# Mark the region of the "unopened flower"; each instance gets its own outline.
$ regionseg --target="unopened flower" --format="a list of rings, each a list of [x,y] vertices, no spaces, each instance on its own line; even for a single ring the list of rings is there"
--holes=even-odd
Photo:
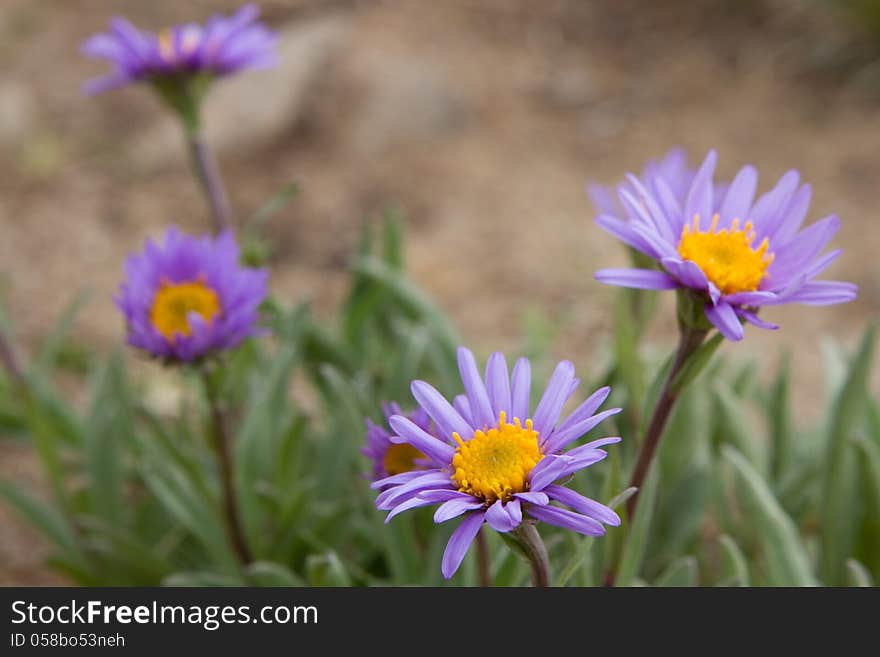
[[[564,451],[571,444],[620,409],[611,409],[595,414],[611,390],[606,387],[594,393],[564,420],[560,419],[563,406],[579,385],[572,364],[565,360],[557,366],[535,410],[530,409],[531,371],[528,359],[519,358],[510,376],[503,353],[495,353],[488,359],[485,380],[480,376],[472,352],[461,347],[458,352],[459,369],[466,394],[458,396],[452,405],[427,382],[414,381],[411,387],[414,397],[434,422],[438,435],[431,435],[403,415],[392,416],[388,422],[395,433],[390,441],[410,445],[422,452],[430,462],[428,469],[397,474],[373,483],[374,488],[383,489],[376,501],[378,508],[389,511],[386,521],[407,509],[439,503],[433,519],[439,523],[464,515],[464,519],[451,536],[442,559],[442,573],[447,579],[455,573],[484,521],[499,533],[513,531],[530,518],[592,536],[605,534],[604,524],[617,525],[621,522],[615,511],[558,483],[578,471],[603,459],[608,454],[600,447],[620,441],[618,437],[604,438]]]
[[[396,415],[405,416],[424,432],[433,433],[431,419],[421,407],[410,413],[404,414],[396,402],[382,405],[386,423],[381,425],[374,423],[371,419],[366,419],[366,444],[360,451],[372,461],[371,480],[376,481],[392,476],[416,470],[422,470],[430,466],[430,461],[418,449],[407,443],[395,443],[391,441],[392,433],[387,426],[388,419]]]
[[[259,11],[256,6],[248,4],[229,17],[214,15],[203,25],[192,23],[174,26],[156,33],[139,29],[123,18],[114,18],[107,33],[95,34],[83,44],[82,51],[89,56],[108,60],[116,67],[112,73],[89,81],[84,88],[87,94],[96,94],[134,82],[149,81],[160,85],[164,82],[186,80],[198,76],[209,78],[225,76],[244,69],[264,68],[275,64],[276,58],[275,49],[277,38],[266,26],[257,21]]]
[[[760,307],[790,303],[825,305],[850,301],[856,297],[857,287],[849,282],[813,280],[841,254],[840,250],[820,254],[839,229],[839,219],[833,214],[801,230],[811,199],[810,185],[801,186],[798,172],[788,171],[771,191],[755,200],[758,175],[754,166],[743,167],[725,190],[712,185],[717,156],[711,151],[696,174],[683,198],[671,192],[671,183],[661,175],[653,179],[652,189],[631,176],[626,194],[620,194],[628,216],[597,221],[601,227],[658,264],[661,269],[607,269],[597,272],[596,279],[609,284],[642,289],[685,289],[702,300],[704,317],[731,341],[743,338],[743,320],[763,328],[779,328],[757,317]]]
[[[126,320],[129,344],[160,358],[175,361],[192,361],[214,352],[235,347],[245,339],[265,332],[257,326],[259,307],[267,293],[267,271],[242,268],[239,264],[239,249],[232,232],[226,231],[217,236],[191,237],[172,228],[167,231],[161,245],[147,239],[143,252],[129,256],[125,264],[126,277],[115,300]]]

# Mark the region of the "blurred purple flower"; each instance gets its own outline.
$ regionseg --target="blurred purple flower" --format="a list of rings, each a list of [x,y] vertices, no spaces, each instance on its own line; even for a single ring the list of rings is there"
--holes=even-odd
[[[562,407],[578,386],[573,364],[565,360],[558,365],[537,407],[530,412],[531,369],[528,359],[519,358],[510,376],[503,353],[494,353],[487,362],[485,379],[480,376],[473,354],[465,348],[458,348],[459,369],[466,394],[457,396],[452,405],[428,383],[414,380],[411,387],[415,399],[438,428],[434,436],[403,415],[391,416],[392,443],[411,445],[424,454],[431,464],[424,470],[405,472],[374,482],[373,487],[382,490],[376,499],[377,508],[390,511],[385,522],[407,509],[441,503],[433,518],[438,524],[464,514],[464,520],[452,534],[442,559],[442,573],[447,579],[455,573],[484,521],[499,533],[517,529],[527,517],[595,537],[606,533],[603,523],[618,526],[621,520],[613,510],[556,483],[603,459],[608,454],[599,447],[621,441],[619,437],[601,438],[563,453],[564,449],[620,409],[594,414],[608,396],[610,388],[599,389],[564,420],[560,421]],[[571,509],[549,504],[553,499]]]
[[[375,481],[406,472],[423,469],[430,466],[430,462],[424,454],[410,444],[397,444],[391,441],[392,434],[386,426],[391,416],[400,415],[406,417],[423,431],[433,435],[434,432],[430,418],[424,410],[419,408],[409,413],[403,413],[398,403],[383,404],[383,411],[386,421],[385,425],[378,425],[366,418],[366,444],[360,452],[371,459],[373,466],[370,478]]]
[[[114,72],[87,82],[83,91],[91,95],[143,80],[157,82],[170,79],[189,78],[198,75],[217,77],[228,75],[244,69],[266,68],[276,63],[276,35],[256,19],[260,11],[255,5],[247,4],[230,17],[214,15],[203,25],[191,23],[171,27],[156,34],[136,28],[128,20],[118,17],[111,20],[109,32],[94,35],[83,44],[82,50],[87,56],[107,59],[116,67]]]
[[[858,287],[848,282],[813,280],[841,254],[840,249],[819,255],[839,229],[839,219],[833,214],[802,230],[811,197],[810,185],[799,186],[799,174],[793,170],[786,173],[772,190],[755,200],[758,172],[753,166],[743,167],[726,189],[712,185],[717,153],[710,152],[683,194],[673,190],[682,180],[669,178],[662,172],[647,182],[631,176],[619,195],[626,214],[602,214],[595,220],[602,228],[657,263],[665,272],[652,269],[605,269],[595,273],[598,280],[609,284],[640,289],[688,289],[704,299],[704,316],[728,339],[736,341],[743,339],[743,320],[765,329],[779,328],[757,317],[762,306],[798,303],[809,305],[829,305],[854,300]]]
[[[192,361],[217,351],[233,348],[248,337],[266,333],[257,326],[258,308],[267,294],[268,271],[239,267],[239,249],[232,232],[226,231],[216,237],[206,236],[198,238],[182,234],[174,227],[166,232],[162,245],[147,239],[142,253],[130,255],[125,262],[126,279],[121,285],[115,301],[125,318],[128,332],[128,343],[157,357],[172,361]]]

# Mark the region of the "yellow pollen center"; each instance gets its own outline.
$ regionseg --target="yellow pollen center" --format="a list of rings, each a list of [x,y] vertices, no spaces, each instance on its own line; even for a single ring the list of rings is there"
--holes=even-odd
[[[150,321],[160,334],[172,341],[177,335],[190,336],[191,330],[188,317],[190,313],[196,313],[208,323],[212,322],[220,312],[220,304],[217,294],[201,280],[171,284],[164,280],[155,296],[150,314]]]
[[[685,224],[677,250],[683,259],[692,261],[697,264],[709,280],[716,285],[723,294],[729,294],[757,290],[760,283],[766,274],[766,270],[773,261],[775,255],[767,252],[769,245],[768,238],[764,239],[757,248],[752,246],[755,236],[751,220],[739,229],[739,219],[734,219],[730,227],[718,230],[719,214],[714,214],[709,230],[704,232],[700,231],[700,216],[695,214],[692,224]]]
[[[400,444],[392,444],[386,451],[383,460],[383,466],[388,475],[391,476],[414,470],[416,467],[415,461],[425,458],[425,455],[419,450],[411,445],[404,443]]]
[[[501,412],[498,426],[485,431],[477,430],[471,440],[464,442],[456,432],[453,436],[458,445],[452,460],[454,472],[451,478],[459,491],[467,493],[491,503],[499,499],[506,500],[516,493],[525,492],[527,479],[532,470],[544,457],[539,448],[537,431],[532,428],[532,419],[527,419],[524,427],[517,417],[512,425],[506,421],[506,414]]]
[[[174,44],[174,32],[170,29],[164,29],[158,33],[158,45],[160,57],[169,63],[173,63],[175,57]]]

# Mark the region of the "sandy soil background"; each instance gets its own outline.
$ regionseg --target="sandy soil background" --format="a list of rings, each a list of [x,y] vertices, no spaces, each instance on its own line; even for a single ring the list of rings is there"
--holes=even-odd
[[[791,0],[685,2],[474,0],[370,2],[276,0],[263,3],[266,20],[282,33],[281,66],[222,83],[210,98],[207,126],[240,217],[289,181],[299,181],[303,193],[271,222],[273,292],[285,299],[312,297],[319,312],[329,316],[343,293],[347,261],[362,222],[394,206],[406,216],[408,271],[450,314],[471,346],[482,351],[519,345],[526,314],[549,317],[559,334],[554,347],[587,367],[609,337],[611,291],[592,280],[594,269],[625,264],[623,249],[592,223],[593,210],[583,191],[588,180],[610,184],[676,144],[687,148],[695,162],[717,147],[723,176],[750,162],[760,167],[762,191],[791,167],[815,186],[810,222],[835,211],[844,221],[836,243],[846,251],[827,276],[854,281],[862,288],[857,302],[833,309],[783,308],[766,313],[785,328],[774,334],[751,329],[734,356],[775,359],[784,348],[793,349],[798,405],[806,420],[822,395],[822,372],[816,346],[823,335],[850,345],[880,308],[880,223],[875,206],[880,186],[880,67],[860,26],[821,3]],[[104,350],[121,341],[123,326],[111,302],[125,254],[172,222],[195,232],[207,226],[206,208],[191,179],[177,127],[145,89],[131,88],[89,100],[80,94],[80,84],[105,68],[78,55],[78,44],[119,13],[150,29],[236,7],[231,1],[4,0],[0,9],[0,273],[3,295],[25,358],[75,293],[90,288],[94,296],[75,328],[76,339],[91,349]],[[43,567],[42,542],[0,506],[0,585],[57,583],[58,578]],[[0,439],[0,474],[39,487],[40,479],[27,446]],[[659,347],[669,342],[675,329],[668,313],[650,332]]]

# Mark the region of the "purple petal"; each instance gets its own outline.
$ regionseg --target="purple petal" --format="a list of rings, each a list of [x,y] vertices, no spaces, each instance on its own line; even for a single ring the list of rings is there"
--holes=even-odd
[[[409,471],[377,480],[371,484],[371,489],[379,489],[386,486],[403,484],[423,475],[424,473],[420,471]]]
[[[606,386],[596,391],[589,397],[563,421],[557,429],[557,433],[563,431],[589,417],[604,403],[611,391],[610,387]]]
[[[494,416],[486,388],[480,375],[472,352],[464,347],[458,347],[458,365],[463,384],[470,403],[473,416],[476,423],[475,429],[482,427],[493,427],[497,422],[498,418]]]
[[[583,534],[591,536],[601,536],[605,534],[605,529],[601,523],[594,519],[568,510],[552,506],[534,506],[527,509],[529,515],[538,520]]]
[[[676,279],[663,272],[653,270],[635,269],[603,269],[596,272],[595,279],[606,284],[639,289],[664,290],[675,289],[680,287]]]
[[[544,446],[544,452],[549,454],[558,452],[573,441],[583,436],[598,425],[606,418],[621,412],[622,408],[612,408],[590,417],[576,424],[569,427],[563,431],[558,431],[553,434]]]
[[[455,451],[453,447],[426,432],[406,417],[398,415],[389,418],[389,425],[398,435],[389,437],[390,442],[398,444],[404,442],[411,445],[440,465],[448,465],[452,460]]]
[[[545,456],[532,470],[529,476],[530,490],[534,492],[540,492],[547,486],[561,477],[569,465],[570,461],[567,457],[557,456]]]
[[[737,309],[736,311],[738,316],[752,324],[760,328],[771,330],[778,330],[779,326],[760,319],[756,313],[742,309]]]
[[[459,567],[467,551],[483,523],[484,517],[483,512],[473,512],[467,516],[452,534],[444,552],[441,569],[443,576],[447,579],[451,578]]]
[[[713,149],[707,156],[696,174],[692,183],[685,203],[684,222],[689,224],[697,214],[704,221],[710,219],[713,213],[713,191],[712,180],[717,160],[717,153]]]
[[[547,494],[543,492],[524,492],[514,494],[514,497],[524,502],[532,504],[545,505],[549,503],[549,498]]]
[[[622,221],[612,216],[603,214],[595,219],[596,224],[601,228],[634,249],[647,255],[652,258],[656,258],[659,255],[651,245],[635,232],[629,222]]]
[[[745,222],[753,201],[758,179],[757,170],[752,166],[746,166],[740,170],[730,185],[719,210],[720,216],[728,220],[737,219]]]
[[[464,496],[466,497],[452,499],[447,501],[440,506],[436,511],[433,518],[435,523],[440,524],[458,516],[470,510],[476,509],[483,506],[483,502],[472,496]]]
[[[498,500],[489,507],[485,514],[486,522],[495,530],[501,533],[505,533],[510,531],[518,526],[505,509],[502,501]]]
[[[573,490],[560,486],[552,485],[547,487],[546,491],[549,496],[565,505],[570,507],[576,511],[604,523],[614,526],[619,526],[621,522],[620,518],[617,513],[610,508],[596,501],[581,495]]]
[[[434,504],[434,501],[416,496],[411,498],[410,498],[393,507],[386,516],[384,523],[387,524],[397,515],[410,509]]]
[[[663,258],[661,262],[670,274],[676,278],[684,285],[690,288],[700,291],[708,291],[709,287],[709,282],[704,273],[697,264],[689,260],[682,260],[679,258]]]
[[[858,286],[852,283],[839,281],[811,281],[806,283],[793,293],[780,297],[777,303],[797,303],[806,305],[819,306],[830,305],[852,301],[857,297]]]
[[[525,358],[519,358],[515,364],[512,375],[512,387],[511,391],[512,401],[512,411],[513,417],[519,419],[523,424],[530,415],[530,395],[531,373],[530,362]]]
[[[512,421],[511,410],[511,399],[510,380],[504,354],[496,352],[489,357],[486,368],[486,386],[494,417],[498,418],[503,411],[507,417],[507,421]]]
[[[722,334],[726,338],[732,341],[740,341],[744,336],[744,332],[743,327],[732,306],[724,301],[721,301],[715,305],[705,304],[705,315],[709,320]]]
[[[533,416],[533,427],[540,435],[549,434],[557,422],[563,406],[567,400],[570,393],[575,371],[574,365],[569,361],[562,361],[557,365]]]
[[[744,292],[736,293],[725,296],[725,301],[730,304],[735,306],[739,305],[756,306],[764,305],[773,301],[778,296],[776,293],[764,291],[755,291],[751,292]]]
[[[472,426],[477,423],[474,422],[469,402],[466,395],[461,394],[456,396],[453,401],[453,407],[462,417],[468,424]]]
[[[473,434],[474,430],[437,390],[424,381],[414,381],[411,385],[411,392],[419,404],[432,418],[443,436],[452,441],[453,433],[458,433],[463,440],[468,440]]]

